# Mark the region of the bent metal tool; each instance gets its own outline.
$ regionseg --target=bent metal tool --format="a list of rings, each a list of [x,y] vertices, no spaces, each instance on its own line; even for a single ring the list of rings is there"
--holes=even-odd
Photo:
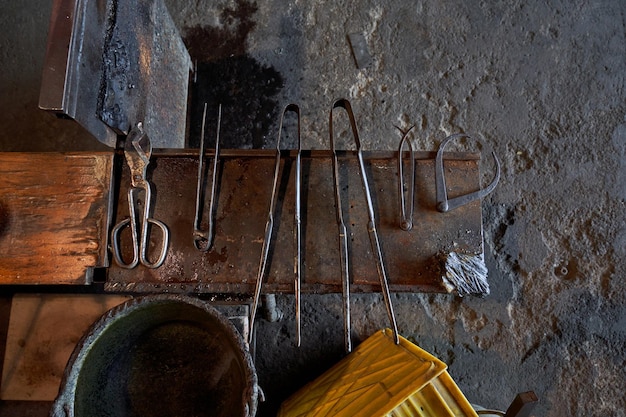
[[[464,133],[449,135],[440,145],[436,155],[435,166],[436,205],[437,210],[441,212],[446,212],[462,206],[475,200],[483,198],[493,191],[497,186],[500,176],[500,163],[494,151],[491,152],[494,159],[496,167],[496,173],[494,178],[488,186],[480,190],[463,195],[448,200],[443,164],[443,153],[445,146],[450,142],[462,138],[466,138],[481,142]]]
[[[254,335],[254,323],[261,293],[262,281],[266,271],[270,245],[273,231],[275,207],[278,194],[278,184],[280,169],[281,155],[280,148],[281,138],[285,113],[289,111],[295,112],[298,118],[298,139],[299,155],[301,150],[300,143],[300,117],[299,107],[294,104],[289,104],[284,109],[281,117],[278,136],[276,144],[274,175],[267,220],[265,228],[265,233],[262,248],[252,307],[250,313],[250,322],[249,343],[252,343],[252,339]],[[300,182],[299,163],[297,160],[296,165],[298,178],[296,180],[296,206],[295,223],[296,229],[294,233],[297,247],[296,250],[294,271],[296,275],[296,306],[297,338],[298,346],[300,343],[300,314],[299,310],[300,306],[300,265],[301,261],[300,256],[300,198],[299,194],[300,188]]]
[[[220,103],[218,111],[217,131],[211,175],[210,201],[208,211],[208,226],[206,230],[201,229],[202,214],[203,210],[205,196],[204,192],[205,188],[204,162],[205,150],[205,125],[206,119],[207,105],[205,102],[202,121],[198,168],[198,176],[195,213],[193,231],[193,239],[195,248],[203,252],[207,252],[213,246],[214,234],[214,226],[215,222],[214,215],[216,203],[217,175],[219,159],[220,143],[221,115],[222,108]]]
[[[397,129],[401,132],[402,136],[399,146],[398,153],[398,188],[401,212],[400,221],[400,228],[405,231],[411,230],[413,225],[414,199],[415,177],[415,162],[413,146],[409,138],[409,134],[414,126],[405,131],[396,126]],[[409,175],[408,188],[404,180],[403,155],[403,149],[406,142],[409,153]]]
[[[376,228],[376,223],[373,205],[368,182],[362,150],[355,119],[350,103],[347,99],[338,99],[333,105],[330,113],[329,124],[335,194],[336,212],[339,229],[340,244],[341,267],[343,278],[342,287],[343,291],[345,346],[347,352],[351,352],[350,325],[349,271],[348,248],[347,233],[343,217],[339,179],[339,170],[333,126],[333,110],[337,108],[343,108],[348,116],[356,148],[363,189],[367,205],[369,219],[368,228],[371,246],[374,253],[383,296],[389,318],[394,334],[395,343],[399,344],[399,339],[396,321],[389,290],[388,281],[378,234]]]
[[[169,241],[169,230],[164,223],[151,217],[152,192],[150,184],[146,177],[147,168],[149,164],[152,151],[152,145],[140,122],[129,133],[125,141],[124,154],[131,173],[131,187],[128,192],[129,217],[121,221],[111,231],[112,251],[115,262],[121,267],[127,269],[133,269],[140,263],[149,268],[158,268],[164,262],[167,252]],[[158,254],[157,260],[152,262],[147,259],[147,253],[150,240],[151,225],[160,229],[162,242]],[[133,258],[129,263],[125,262],[122,256],[120,237],[121,230],[128,225],[130,226],[133,251]],[[139,207],[141,203],[141,194],[143,194],[143,212]]]

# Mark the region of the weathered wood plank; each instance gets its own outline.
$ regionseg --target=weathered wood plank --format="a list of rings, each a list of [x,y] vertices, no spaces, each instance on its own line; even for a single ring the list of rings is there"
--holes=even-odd
[[[93,267],[107,266],[108,258],[106,246],[109,215],[110,211],[113,153],[0,153],[0,284],[87,284],[90,280],[88,270]]]

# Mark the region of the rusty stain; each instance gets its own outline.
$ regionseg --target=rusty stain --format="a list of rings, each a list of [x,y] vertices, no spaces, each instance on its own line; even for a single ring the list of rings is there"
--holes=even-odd
[[[218,263],[223,263],[227,261],[228,257],[228,251],[226,246],[223,246],[220,251],[219,254],[217,251],[213,250],[209,252],[207,257],[210,265],[214,265]]]

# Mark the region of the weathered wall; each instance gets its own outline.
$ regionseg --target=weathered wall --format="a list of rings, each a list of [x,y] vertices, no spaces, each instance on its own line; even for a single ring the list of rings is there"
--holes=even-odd
[[[225,101],[224,137],[230,146],[253,147],[271,146],[275,140],[279,108],[291,101],[301,104],[305,148],[328,147],[328,112],[333,99],[344,96],[352,101],[366,149],[395,149],[400,138],[394,126],[417,125],[415,136],[422,150],[433,150],[447,134],[462,131],[474,134],[492,145],[502,161],[503,175],[497,191],[483,202],[486,251],[492,294],[484,299],[462,299],[440,295],[403,295],[394,297],[401,333],[449,364],[451,373],[471,402],[505,409],[517,392],[534,389],[542,400],[535,414],[549,416],[624,415],[626,384],[626,320],[625,289],[626,224],[624,205],[626,194],[626,66],[625,3],[619,0],[596,2],[501,2],[307,1],[266,1],[253,4],[243,0],[225,1],[169,2],[170,9],[200,68],[194,101]],[[36,109],[50,3],[32,0],[27,3],[3,1],[0,5],[0,21],[5,29],[1,41],[0,150],[97,149],[71,122],[56,120]],[[269,400],[259,415],[271,415],[281,398],[324,370],[342,355],[342,330],[339,297],[315,296],[305,298],[303,347],[294,347],[293,298],[279,298],[286,319],[277,323],[264,323],[258,327],[257,364]],[[384,305],[379,297],[354,297],[354,337],[361,340],[386,323]],[[364,34],[373,61],[368,68],[356,68],[346,36],[356,31]],[[192,115],[192,135],[199,121],[197,109]]]

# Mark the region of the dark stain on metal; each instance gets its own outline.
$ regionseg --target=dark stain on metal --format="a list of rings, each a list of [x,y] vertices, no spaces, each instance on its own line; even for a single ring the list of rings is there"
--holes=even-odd
[[[257,9],[256,4],[241,0],[237,0],[234,6],[223,8],[220,17],[222,27],[199,26],[184,29],[184,41],[196,66],[195,82],[192,84],[190,118],[189,147],[198,147],[200,134],[203,107],[206,102],[209,109],[216,109],[221,103],[224,110],[222,118],[222,141],[224,148],[263,148],[267,143],[267,139],[275,136],[272,130],[278,111],[278,104],[274,98],[283,86],[283,77],[274,68],[262,65],[246,53],[246,38],[256,24],[252,18]],[[208,117],[207,122],[207,132],[214,132],[217,124],[216,118]]]
[[[101,64],[101,76],[96,113],[101,120],[118,134],[127,134],[130,126],[142,121],[155,147],[183,148],[187,108],[189,72],[191,68],[190,58],[162,0],[142,1],[138,0],[126,1],[108,1],[104,45]]]
[[[10,220],[10,216],[8,208],[6,204],[3,204],[0,200],[0,236],[1,238],[4,232],[4,231],[8,229],[9,227]]]
[[[226,246],[224,246],[220,249],[219,254],[216,250],[212,250],[208,252],[206,256],[207,256],[208,261],[211,266],[214,266],[219,263],[223,263],[227,261],[228,259],[228,251]]]
[[[125,113],[122,113],[120,105],[117,101],[133,86],[135,81],[129,79],[130,74],[129,69],[130,64],[125,45],[119,39],[115,39],[111,45],[105,50],[104,65],[104,73],[103,82],[106,86],[101,90],[103,91],[102,102],[102,107],[100,111],[100,118],[107,124],[115,129],[120,134],[128,130],[130,123]]]

